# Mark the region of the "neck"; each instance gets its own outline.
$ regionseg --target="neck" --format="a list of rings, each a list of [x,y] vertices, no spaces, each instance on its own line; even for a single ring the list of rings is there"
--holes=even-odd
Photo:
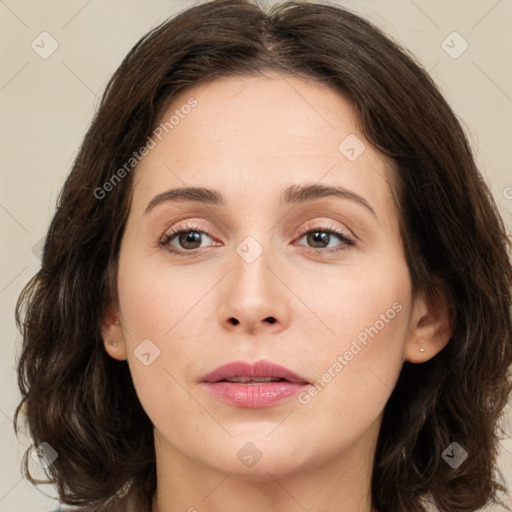
[[[371,495],[371,478],[376,444],[381,418],[345,451],[312,462],[307,468],[295,469],[292,463],[286,471],[267,467],[256,480],[231,473],[222,473],[188,458],[168,443],[155,431],[155,441],[157,469],[157,489],[153,497],[152,512],[225,512],[227,503],[229,510],[243,510],[247,512],[304,512],[372,512]]]

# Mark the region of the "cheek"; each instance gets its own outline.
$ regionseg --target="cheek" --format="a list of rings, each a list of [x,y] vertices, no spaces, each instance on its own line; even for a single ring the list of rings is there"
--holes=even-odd
[[[134,385],[141,404],[154,424],[161,422],[168,425],[173,405],[179,403],[179,408],[185,416],[189,413],[197,415],[197,406],[180,384],[184,381],[182,371],[198,358],[198,350],[193,341],[198,336],[193,331],[194,307],[211,285],[207,283],[200,286],[195,281],[191,287],[189,273],[171,272],[169,268],[158,269],[134,249],[126,247],[120,256],[118,271],[118,282],[119,304],[123,320],[123,330],[127,351],[127,360]],[[173,426],[172,432],[178,435],[181,423],[172,421]]]
[[[199,286],[197,281],[191,283],[189,273],[174,271],[168,266],[161,268],[155,268],[155,264],[149,258],[145,259],[133,249],[127,248],[120,256],[118,279],[119,303],[124,322],[126,340],[132,351],[143,340],[148,338],[154,341],[159,347],[178,332],[181,326],[180,322],[190,313],[193,306],[204,293],[203,286]]]
[[[408,268],[403,260],[395,261],[388,264],[382,263],[369,268],[359,276],[347,276],[340,280],[335,292],[327,296],[309,291],[308,297],[315,301],[317,313],[329,328],[312,346],[306,347],[307,359],[312,361],[311,377],[314,383],[298,400],[309,409],[312,416],[320,417],[326,429],[325,435],[335,435],[335,430],[341,426],[354,435],[364,429],[378,417],[385,405],[395,385],[403,363],[404,348],[409,331],[411,311],[411,294]]]
[[[387,260],[373,261],[353,272],[342,269],[335,280],[332,275],[318,286],[307,285],[302,292],[308,299],[308,305],[315,314],[317,330],[321,328],[322,334],[316,338],[311,351],[312,360],[321,360],[324,365],[333,361],[333,357],[348,351],[347,359],[361,360],[370,357],[380,358],[395,357],[403,351],[410,318],[411,293],[409,273],[405,260],[388,258]]]

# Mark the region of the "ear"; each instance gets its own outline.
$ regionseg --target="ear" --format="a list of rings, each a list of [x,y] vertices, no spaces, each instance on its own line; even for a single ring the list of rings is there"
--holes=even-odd
[[[115,359],[122,360],[127,360],[127,350],[124,335],[124,330],[121,321],[119,311],[117,307],[112,306],[103,319],[101,330],[105,349],[109,355]]]
[[[422,363],[432,358],[446,346],[454,332],[454,315],[451,307],[444,292],[439,291],[435,299],[427,300],[423,293],[419,293],[414,301],[413,312],[409,334],[404,353],[404,359],[412,363]]]

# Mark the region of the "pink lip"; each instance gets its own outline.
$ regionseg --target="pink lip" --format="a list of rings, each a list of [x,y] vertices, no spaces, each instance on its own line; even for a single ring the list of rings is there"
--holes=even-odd
[[[233,406],[248,408],[260,408],[269,407],[281,401],[298,393],[310,384],[307,380],[284,367],[267,361],[262,360],[252,364],[242,361],[236,361],[222,366],[201,378],[200,382],[217,398]],[[228,382],[224,380],[235,377],[256,378],[270,377],[284,379],[279,381],[272,382],[252,383]]]

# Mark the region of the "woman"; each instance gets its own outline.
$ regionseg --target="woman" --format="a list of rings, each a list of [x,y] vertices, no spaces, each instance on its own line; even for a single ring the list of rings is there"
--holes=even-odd
[[[510,302],[512,275],[504,226],[488,189],[479,173],[461,126],[428,75],[378,29],[354,14],[335,6],[296,2],[275,5],[269,12],[246,0],[219,0],[191,7],[150,32],[134,46],[112,78],[64,187],[46,239],[42,267],[20,296],[16,318],[24,337],[18,372],[23,399],[15,413],[25,412],[32,437],[63,502],[86,510],[211,511],[221,510],[403,512],[425,511],[429,499],[441,511],[470,511],[499,500],[496,461],[498,437],[497,423],[511,390],[507,371],[512,361]]]

